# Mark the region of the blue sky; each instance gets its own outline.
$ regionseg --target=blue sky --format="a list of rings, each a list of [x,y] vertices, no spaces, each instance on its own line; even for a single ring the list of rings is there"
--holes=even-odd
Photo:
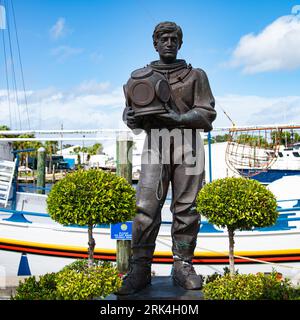
[[[278,0],[212,0],[160,1],[132,0],[124,1],[92,0],[87,1],[69,0],[13,0],[20,43],[25,83],[28,94],[28,104],[31,128],[35,129],[50,128],[59,128],[62,122],[67,129],[84,128],[95,128],[119,126],[123,105],[122,85],[127,81],[131,71],[143,66],[158,58],[152,44],[152,32],[158,22],[168,20],[177,22],[183,29],[183,45],[178,57],[185,59],[195,67],[203,68],[208,75],[213,93],[216,97],[218,116],[215,126],[231,126],[218,106],[222,106],[239,125],[252,124],[294,122],[300,121],[300,95],[299,91],[300,75],[300,41],[300,20],[299,15],[292,14],[292,9],[300,5],[300,1]],[[5,78],[0,76],[0,106],[4,110],[2,122],[9,124],[7,105],[5,107]],[[11,120],[12,127],[27,129],[25,119],[18,119],[17,110],[13,110]],[[1,44],[0,72],[4,74],[3,48]],[[11,0],[1,0],[1,4],[10,3]]]

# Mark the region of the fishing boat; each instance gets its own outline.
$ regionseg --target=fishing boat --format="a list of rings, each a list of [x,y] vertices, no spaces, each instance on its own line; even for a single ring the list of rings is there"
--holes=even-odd
[[[76,226],[63,226],[52,220],[47,213],[46,206],[47,195],[16,191],[16,195],[10,199],[15,199],[15,205],[2,205],[0,209],[0,264],[3,272],[6,276],[29,275],[37,275],[58,271],[64,266],[79,258],[87,258],[87,228]],[[248,231],[237,231],[235,235],[235,262],[240,273],[271,272],[273,268],[290,278],[300,277],[300,190],[300,177],[284,177],[269,185],[270,190],[277,196],[279,217],[275,225],[267,228],[255,229]],[[226,231],[208,223],[205,219],[202,219],[198,237],[194,260],[196,271],[205,275],[223,271],[228,264],[228,237]],[[163,220],[157,240],[152,269],[155,275],[170,275],[173,261],[171,249],[172,244],[171,235],[171,222],[172,218],[169,208],[171,198],[168,198],[163,209]],[[116,262],[116,240],[111,238],[111,227],[107,225],[100,225],[95,228],[94,235],[96,243],[95,252],[95,258],[112,262]],[[281,200],[282,190],[286,190],[288,185],[294,189],[293,199],[283,195]],[[9,175],[3,175],[3,169],[0,180],[9,180]],[[5,161],[7,170],[12,167]],[[11,187],[11,194],[16,189]]]
[[[268,184],[286,176],[300,176],[300,145],[298,132],[300,128],[298,125],[279,125],[277,126],[265,126],[238,128],[233,127],[229,131],[229,138],[226,150],[226,162],[228,166],[239,175],[252,178],[264,184]],[[295,142],[290,136],[297,137]],[[290,140],[284,138],[288,135]]]
[[[276,160],[270,167],[254,175],[252,178],[264,184],[268,184],[285,176],[291,176],[300,175],[300,143],[296,143],[288,147],[281,145],[277,153],[275,154]],[[253,168],[240,168],[239,170],[241,174],[247,175],[251,175],[251,171],[253,171]],[[266,157],[270,156],[267,150],[266,152]]]

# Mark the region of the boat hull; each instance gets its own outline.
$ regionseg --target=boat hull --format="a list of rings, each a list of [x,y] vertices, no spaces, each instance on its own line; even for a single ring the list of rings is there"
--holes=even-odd
[[[40,222],[28,223],[13,222],[2,220],[0,224],[1,231],[0,246],[0,264],[3,272],[7,276],[15,276],[19,274],[21,266],[25,259],[32,275],[40,275],[49,272],[57,272],[64,266],[78,259],[87,257],[87,244],[88,240],[86,228],[76,227],[63,227],[49,220],[49,224]],[[252,231],[236,232],[235,241],[235,262],[240,273],[271,272],[273,268],[287,276],[293,277],[300,273],[300,228],[297,227],[279,231]],[[215,272],[222,272],[224,267],[228,266],[228,237],[226,232],[217,229],[202,233],[200,228],[195,252],[194,263],[196,271],[204,275],[211,274]],[[156,275],[170,275],[173,261],[171,249],[170,224],[162,225],[157,240],[152,269]],[[106,227],[98,227],[93,230],[96,243],[95,252],[95,258],[112,262],[116,262],[116,241],[110,238],[110,229]]]
[[[86,227],[70,226],[62,226],[51,219],[46,213],[46,196],[27,193],[17,193],[17,213],[14,214],[0,210],[0,273],[10,277],[25,274],[40,275],[49,272],[56,272],[76,259],[87,258],[87,250],[88,236]],[[300,276],[300,212],[297,200],[281,201],[280,216],[275,225],[271,227],[249,231],[236,231],[235,236],[235,262],[240,273],[272,272],[273,267],[279,272],[292,278]],[[201,226],[199,231],[195,256],[193,261],[197,272],[206,275],[216,272],[223,272],[224,267],[228,266],[228,236],[226,231],[210,224],[202,218]],[[153,272],[157,275],[170,275],[173,261],[171,249],[172,245],[171,232],[172,217],[168,204],[164,206],[162,214],[164,223],[161,225],[156,244],[152,268]],[[95,253],[95,258],[116,263],[116,240],[111,239],[110,226],[97,226],[94,230],[94,237],[96,242]]]
[[[262,171],[254,175],[252,173],[256,171],[252,169],[239,169],[240,174],[243,176],[251,176],[251,178],[260,182],[264,184],[268,184],[287,176],[300,176],[300,170],[293,170],[273,169],[268,169],[264,171]]]

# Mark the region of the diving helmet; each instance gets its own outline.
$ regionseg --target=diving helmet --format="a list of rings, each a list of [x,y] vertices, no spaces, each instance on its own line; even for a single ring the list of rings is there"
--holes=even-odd
[[[135,116],[142,116],[154,114],[161,114],[167,112],[167,104],[170,98],[171,90],[168,82],[165,77],[161,74],[153,70],[151,67],[147,66],[147,67],[135,70],[131,74],[131,76],[126,85],[123,86],[124,92],[126,99],[127,105],[131,106],[135,112]]]

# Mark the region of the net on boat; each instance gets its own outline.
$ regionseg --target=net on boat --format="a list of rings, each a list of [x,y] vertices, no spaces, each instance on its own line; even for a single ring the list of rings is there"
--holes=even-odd
[[[229,130],[228,140],[225,158],[227,164],[230,169],[239,174],[246,177],[251,177],[256,175],[263,171],[266,171],[277,159],[282,133],[282,129],[278,128],[236,128],[234,127]]]

